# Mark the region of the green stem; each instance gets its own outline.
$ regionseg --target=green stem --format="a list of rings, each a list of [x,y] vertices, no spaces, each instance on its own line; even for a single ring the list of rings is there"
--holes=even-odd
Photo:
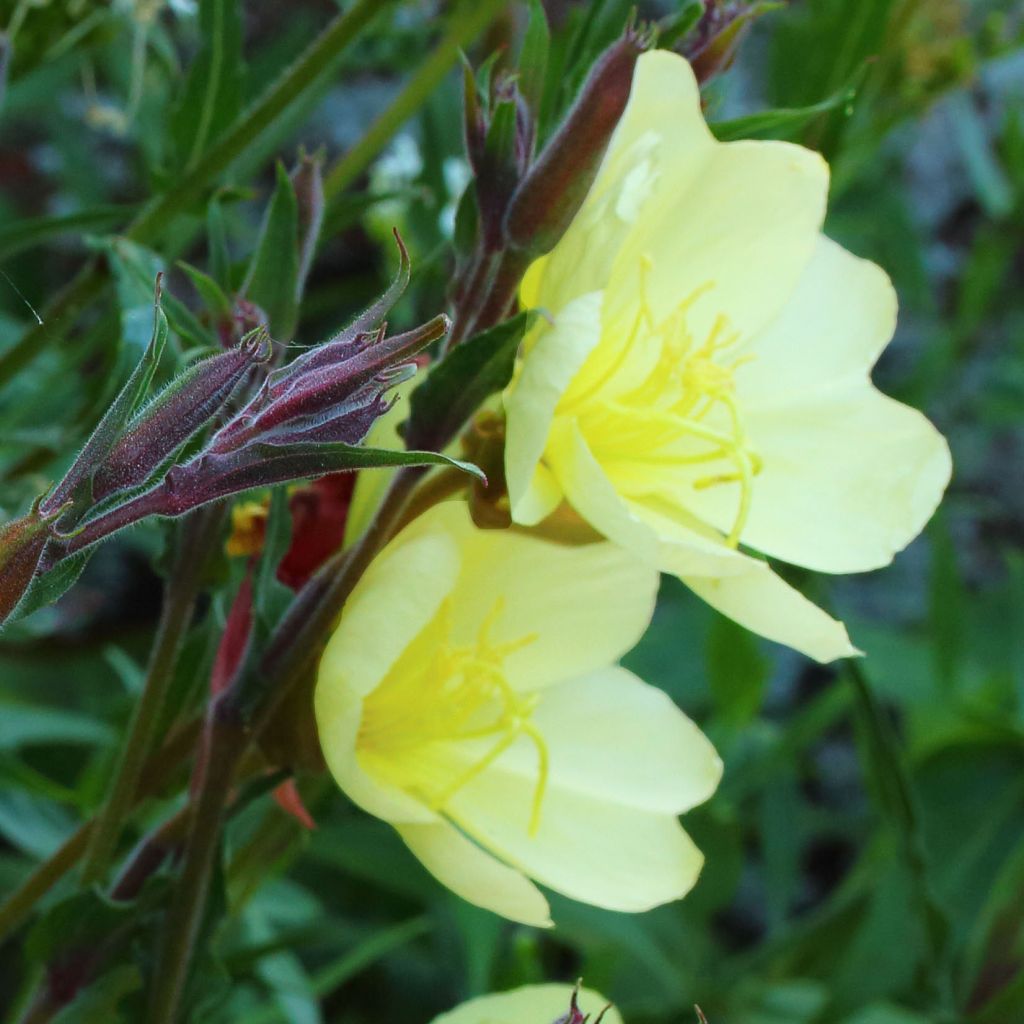
[[[157,959],[147,1024],[172,1024],[177,1020],[207,902],[211,874],[220,845],[225,805],[238,764],[251,738],[263,730],[289,692],[312,667],[341,609],[367,566],[388,537],[420,475],[421,467],[407,467],[397,473],[376,517],[355,547],[327,562],[301,593],[279,624],[257,671],[245,674],[210,708],[191,825],[185,848],[183,869],[172,899]]]
[[[348,11],[338,15],[307,49],[207,152],[191,171],[185,174],[175,187],[146,206],[124,232],[125,237],[143,244],[151,242],[181,212],[201,196],[205,188],[276,122],[299,97],[316,83],[373,17],[395,0],[357,0]],[[28,363],[50,343],[70,329],[79,313],[98,293],[106,277],[100,262],[92,261],[82,270],[44,311],[43,323],[30,330],[0,358],[0,381],[7,379]]]
[[[458,59],[459,51],[485,29],[506,0],[463,0],[450,17],[444,35],[432,53],[421,65],[389,107],[383,112],[354,146],[335,162],[324,178],[324,193],[328,200],[333,200],[352,183],[377,155],[399,127],[422,106]]]
[[[198,792],[193,804],[182,872],[174,891],[163,932],[145,1020],[150,1024],[172,1024],[178,1017],[192,961],[192,954],[201,929],[213,868],[220,846],[220,836],[235,769],[249,741],[229,690],[212,705],[204,738],[205,756],[201,758]]]
[[[82,883],[89,886],[101,880],[113,855],[138,789],[140,777],[173,676],[182,642],[190,622],[199,590],[203,567],[219,535],[224,511],[218,506],[209,511],[204,509],[187,518],[179,534],[179,546],[173,569],[166,588],[164,601],[142,693],[134,711],[128,733],[108,797],[91,832],[82,873]]]

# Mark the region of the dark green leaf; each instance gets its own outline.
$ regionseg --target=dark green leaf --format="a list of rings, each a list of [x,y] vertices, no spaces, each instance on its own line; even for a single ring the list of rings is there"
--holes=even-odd
[[[207,148],[233,123],[241,110],[243,65],[242,60],[242,29],[240,5],[236,0],[200,0],[200,24],[202,32],[202,47],[192,66],[172,123],[172,131],[178,146],[181,166],[187,169],[194,166]]]
[[[546,14],[540,0],[529,0],[529,15],[519,60],[519,84],[520,90],[535,116],[539,116],[543,101],[550,39],[550,34]]]
[[[277,340],[288,341],[293,334],[297,318],[297,282],[299,270],[299,232],[298,205],[293,185],[283,165],[278,163],[276,173],[276,187],[264,219],[258,243],[243,287],[246,297],[260,306],[267,315],[271,333]]]
[[[404,435],[408,443],[419,446],[442,448],[454,438],[486,398],[506,386],[511,378],[519,344],[537,315],[532,311],[525,311],[512,318],[469,339],[450,351],[429,373],[423,383],[412,392],[410,416],[404,428]]]

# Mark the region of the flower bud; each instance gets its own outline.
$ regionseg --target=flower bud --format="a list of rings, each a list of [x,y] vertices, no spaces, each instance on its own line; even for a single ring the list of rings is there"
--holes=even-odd
[[[649,29],[629,25],[622,36],[605,51],[592,68],[574,104],[513,195],[505,219],[505,239],[512,246],[536,256],[550,251],[561,237],[582,204],[595,178],[609,141],[628,102],[636,59],[652,45],[653,35]]]
[[[323,158],[321,154],[310,155],[302,152],[297,166],[290,175],[297,202],[299,237],[299,261],[296,285],[297,297],[301,297],[314,256],[324,216],[325,202],[322,173]]]
[[[702,84],[728,69],[732,63],[738,48],[749,27],[757,17],[775,7],[772,3],[739,4],[730,0],[710,0],[694,31],[682,49],[682,55],[689,60],[698,81]]]
[[[51,535],[48,517],[40,513],[38,501],[29,513],[0,527],[0,623],[2,623],[18,604],[31,583],[45,547]]]
[[[223,405],[244,375],[258,361],[266,358],[270,351],[269,340],[265,331],[257,331],[245,338],[239,346],[196,363],[169,383],[157,397],[141,409],[104,459],[93,478],[93,499],[99,500],[115,492],[143,484],[153,471],[208,422]]]

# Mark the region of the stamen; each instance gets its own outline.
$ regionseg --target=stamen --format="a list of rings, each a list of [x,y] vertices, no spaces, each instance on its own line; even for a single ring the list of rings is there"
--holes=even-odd
[[[390,674],[366,701],[357,742],[364,752],[384,761],[391,774],[405,787],[421,793],[431,808],[440,812],[455,794],[497,760],[521,736],[528,737],[538,752],[538,777],[532,798],[529,833],[536,834],[549,771],[549,758],[545,740],[530,718],[538,702],[537,695],[519,695],[502,672],[503,659],[537,640],[535,633],[502,643],[493,643],[490,635],[505,606],[500,598],[481,624],[475,644],[464,646],[451,645],[451,611],[449,602],[444,602],[432,624],[417,638]],[[438,742],[467,742],[497,736],[496,741],[458,776],[434,792],[417,772],[417,750]],[[429,631],[430,656],[418,660],[415,648]]]

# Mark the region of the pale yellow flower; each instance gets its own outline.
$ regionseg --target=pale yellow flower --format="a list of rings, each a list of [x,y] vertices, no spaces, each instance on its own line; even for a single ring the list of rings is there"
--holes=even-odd
[[[828,186],[827,165],[810,150],[780,142],[717,143],[702,121],[697,84],[686,61],[670,52],[656,51],[640,57],[629,103],[590,195],[559,245],[531,266],[521,290],[522,303],[548,311],[524,344],[524,358],[507,396],[506,468],[514,520],[535,524],[565,499],[602,534],[682,580],[706,601],[745,626],[824,661],[854,652],[844,629],[740,546],[813,570],[838,573],[882,567],[924,527],[948,482],[951,460],[944,440],[923,416],[874,390],[869,371],[895,330],[896,298],[886,274],[820,235]]]
[[[550,983],[529,985],[503,992],[484,995],[470,1000],[436,1018],[431,1024],[553,1024],[568,1014],[573,991],[570,985]],[[581,987],[578,994],[579,1011],[593,1022],[604,1009],[602,1024],[622,1024],[622,1019],[617,1009],[598,993]]]
[[[659,574],[611,543],[559,546],[516,530],[475,530],[464,502],[447,502],[418,517],[379,554],[355,589],[320,664],[315,703],[320,740],[328,766],[339,785],[363,809],[391,823],[428,870],[461,897],[511,919],[535,925],[550,924],[547,902],[529,878],[577,900],[621,911],[639,911],[683,896],[694,883],[703,861],[676,816],[709,798],[722,768],[709,742],[665,694],[614,664],[641,637],[652,613]]]

